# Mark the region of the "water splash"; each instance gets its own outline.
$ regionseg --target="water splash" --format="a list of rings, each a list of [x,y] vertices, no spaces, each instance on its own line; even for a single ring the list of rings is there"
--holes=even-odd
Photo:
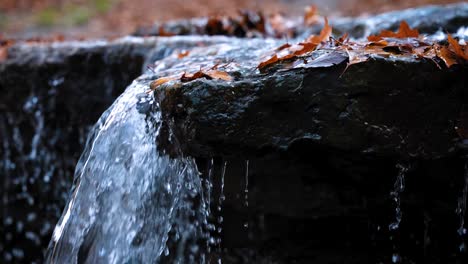
[[[133,82],[127,89],[101,117],[90,133],[86,147],[76,167],[74,184],[71,197],[61,218],[55,229],[47,254],[47,263],[153,263],[159,259],[163,253],[170,254],[167,244],[169,239],[169,232],[174,229],[180,248],[175,257],[180,263],[187,256],[185,249],[190,241],[204,236],[202,226],[206,221],[206,211],[195,204],[204,204],[204,202],[194,202],[203,198],[202,186],[194,160],[187,158],[171,158],[160,153],[155,143],[161,126],[161,114],[152,95],[144,93],[148,88],[148,84],[141,79]],[[193,254],[189,254],[189,258],[194,258]]]
[[[466,248],[465,239],[467,235],[467,230],[465,226],[465,222],[466,208],[468,192],[468,163],[467,161],[465,165],[464,180],[464,186],[462,191],[462,195],[459,197],[458,201],[458,205],[456,211],[457,216],[458,214],[460,224],[458,229],[457,232],[462,242],[459,246],[459,252],[462,252],[460,253],[466,252]]]

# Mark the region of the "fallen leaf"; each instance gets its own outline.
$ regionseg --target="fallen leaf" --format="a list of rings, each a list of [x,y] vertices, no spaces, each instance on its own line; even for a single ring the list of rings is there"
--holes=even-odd
[[[372,35],[368,37],[369,42],[370,41],[378,41],[385,37],[388,38],[415,38],[419,37],[419,33],[417,29],[411,29],[407,23],[406,21],[401,21],[400,26],[397,32],[393,32],[388,30],[382,30],[378,35],[374,36]]]
[[[277,55],[275,54],[274,56],[267,60],[260,63],[257,67],[259,70],[265,69],[264,68],[279,61],[279,59]]]
[[[232,79],[232,78],[227,72],[218,70],[210,70],[205,74],[207,75],[214,79],[219,79],[227,81],[231,81]]]
[[[183,51],[177,54],[177,56],[180,60],[181,59],[189,55],[190,52],[188,50],[184,50],[186,51]]]
[[[276,49],[276,51],[280,51],[284,49],[290,48],[292,45],[288,43],[286,43],[282,45]]]
[[[319,35],[318,36],[314,35],[310,36],[306,41],[307,42],[318,45],[319,44],[322,42],[327,41],[331,35],[332,31],[332,27],[328,24],[328,20],[325,16],[324,20],[325,20],[324,26]]]
[[[468,53],[467,55],[468,50],[467,46],[465,46],[462,48],[456,39],[454,39],[449,33],[447,37],[448,39],[449,45],[454,49],[454,53],[461,58],[465,59],[463,60],[468,60]]]
[[[458,63],[456,59],[455,54],[452,52],[446,47],[441,47],[437,54],[438,57],[443,60],[447,67],[449,68],[453,65]]]
[[[150,86],[150,90],[152,91],[156,90],[157,87],[161,86],[161,85],[170,81],[175,80],[179,77],[176,76],[166,76],[168,77],[163,77],[159,78],[152,82],[151,82]]]
[[[163,25],[160,25],[158,31],[158,36],[168,37],[173,36],[176,34],[166,31]]]
[[[316,6],[314,5],[310,5],[305,8],[305,11],[303,19],[304,24],[308,26],[315,24],[318,22],[318,10]]]

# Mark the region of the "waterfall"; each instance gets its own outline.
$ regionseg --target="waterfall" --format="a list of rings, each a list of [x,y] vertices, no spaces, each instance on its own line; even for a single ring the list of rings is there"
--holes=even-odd
[[[202,186],[195,162],[189,158],[172,158],[161,153],[156,143],[161,126],[161,113],[153,95],[145,93],[150,84],[143,77],[134,81],[126,90],[101,117],[90,133],[85,149],[76,167],[71,196],[65,209],[54,231],[46,256],[48,263],[157,263],[163,252],[181,262],[191,262],[201,255],[199,248],[194,246],[188,248],[207,236],[202,226],[206,221],[207,209],[203,199]],[[171,239],[177,240],[176,252],[169,252],[169,243]],[[172,139],[172,144],[177,144],[177,139]]]

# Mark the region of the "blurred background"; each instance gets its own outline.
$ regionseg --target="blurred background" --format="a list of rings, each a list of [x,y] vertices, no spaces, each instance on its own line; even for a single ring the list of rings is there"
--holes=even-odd
[[[54,34],[61,34],[71,37],[112,37],[132,33],[137,27],[150,25],[154,22],[213,15],[232,15],[240,9],[262,10],[266,15],[278,13],[289,16],[302,15],[305,6],[316,5],[319,9],[320,14],[344,16],[352,16],[377,13],[428,4],[442,4],[460,1],[445,0],[309,0],[191,0],[0,0],[0,35],[7,37],[39,37]]]

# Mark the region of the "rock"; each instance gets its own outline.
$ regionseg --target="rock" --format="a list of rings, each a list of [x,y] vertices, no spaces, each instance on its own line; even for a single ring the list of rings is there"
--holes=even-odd
[[[456,235],[459,224],[455,211],[464,183],[465,151],[459,147],[461,141],[454,127],[461,125],[460,117],[468,98],[465,89],[468,67],[460,65],[440,69],[432,60],[422,60],[409,56],[372,57],[369,61],[352,65],[345,72],[346,62],[338,56],[316,63],[300,64],[295,68],[280,64],[261,73],[255,67],[267,58],[266,54],[282,43],[271,40],[250,40],[234,39],[229,43],[191,50],[190,56],[180,59],[172,55],[162,60],[157,76],[145,77],[151,80],[161,76],[179,75],[209,68],[217,63],[233,77],[233,81],[198,79],[184,83],[174,80],[157,87],[155,92],[167,125],[159,136],[159,145],[171,154],[171,135],[175,135],[187,155],[195,157],[206,178],[210,170],[213,175],[213,202],[224,196],[221,212],[214,213],[213,219],[221,215],[224,220],[220,224],[222,253],[217,253],[226,263],[247,263],[253,259],[259,263],[311,263],[390,263],[393,257],[402,258],[404,263],[423,263],[427,260],[461,263],[466,256],[458,252],[459,243],[467,239]],[[321,58],[335,54],[317,50],[312,57]],[[401,207],[396,207],[392,194],[397,192]],[[397,220],[399,209],[403,212],[402,221]],[[404,190],[399,189],[399,178],[404,184]],[[226,174],[222,173],[225,161],[227,165]],[[209,164],[214,157],[214,170]]]
[[[233,82],[201,79],[178,86],[167,85],[157,91],[162,99],[161,104],[163,112],[173,120],[176,134],[183,139],[187,155],[208,157],[237,155],[247,158],[270,150],[286,150],[297,145],[308,143],[320,146],[348,151],[406,158],[417,156],[428,158],[435,158],[450,155],[457,149],[458,136],[455,130],[463,106],[467,101],[464,85],[468,68],[461,65],[447,69],[440,69],[431,60],[402,59],[398,58],[388,59],[376,57],[368,62],[352,65],[344,73],[346,62],[328,67],[306,68],[301,67],[262,74],[254,72],[259,59],[256,54],[246,55],[251,46],[246,43],[218,56],[207,57],[201,50],[193,53],[201,54],[205,65],[222,58],[229,60],[230,54],[240,54],[240,68],[231,74],[239,77]],[[169,57],[165,63],[173,69],[182,68]],[[186,65],[190,62],[181,60],[180,65]],[[253,43],[258,46],[268,46],[269,44]],[[191,59],[200,63],[201,58]],[[227,49],[219,46],[220,51]]]
[[[468,3],[458,3],[454,4],[425,6],[402,10],[388,12],[376,15],[359,17],[330,17],[329,20],[337,36],[346,33],[355,38],[365,37],[372,34],[377,34],[382,30],[397,30],[401,21],[407,21],[411,28],[417,28],[420,33],[429,34],[433,34],[439,31],[453,33],[457,32],[459,29],[468,25]],[[140,28],[135,31],[134,36],[156,36],[161,35],[160,31],[172,33],[176,35],[213,35],[206,27],[208,20],[207,18],[195,18],[195,19],[171,21],[166,23],[155,23],[152,27],[146,28]],[[308,35],[318,33],[323,26],[322,21],[317,24],[310,27],[305,27],[301,19],[293,18],[285,18],[288,24],[288,28],[292,29],[293,36]],[[275,36],[267,31],[266,36]],[[240,34],[241,38],[246,34]]]

